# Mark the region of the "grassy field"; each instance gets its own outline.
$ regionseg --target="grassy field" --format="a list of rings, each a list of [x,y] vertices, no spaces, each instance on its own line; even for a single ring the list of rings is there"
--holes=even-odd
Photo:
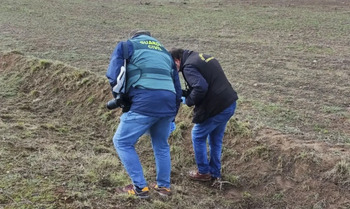
[[[0,163],[0,208],[133,208],[137,206],[147,208],[350,208],[350,160],[349,156],[350,130],[350,2],[337,0],[291,1],[264,0],[258,1],[209,1],[189,0],[175,1],[78,0],[46,1],[2,0],[0,11]],[[114,194],[114,188],[128,184],[129,180],[115,153],[111,139],[118,122],[119,111],[107,111],[103,105],[111,98],[107,81],[104,77],[109,61],[109,57],[118,41],[126,39],[129,32],[138,28],[147,29],[168,48],[180,47],[211,54],[219,60],[240,98],[235,116],[228,125],[223,153],[223,175],[226,182],[221,189],[188,181],[186,171],[195,168],[190,138],[191,122],[191,108],[182,107],[176,120],[178,128],[169,139],[172,155],[172,183],[175,195],[167,201],[157,197],[148,202],[139,201],[126,196]],[[137,144],[147,179],[154,179],[155,172],[153,154],[148,140],[146,136]],[[21,53],[6,53],[14,50]]]

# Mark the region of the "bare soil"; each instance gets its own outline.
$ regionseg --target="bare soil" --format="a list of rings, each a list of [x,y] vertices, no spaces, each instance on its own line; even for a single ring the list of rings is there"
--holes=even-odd
[[[81,175],[79,166],[85,167],[84,155],[91,157],[103,156],[108,153],[115,157],[110,138],[113,131],[105,124],[113,124],[119,112],[115,112],[106,119],[102,119],[105,114],[100,103],[108,100],[108,87],[104,78],[87,71],[81,71],[61,64],[44,62],[15,53],[1,55],[0,71],[2,80],[7,84],[10,79],[16,77],[21,79],[16,96],[7,96],[2,92],[0,114],[2,169],[1,177],[8,180],[10,175],[20,175],[20,183],[24,179],[30,181],[41,179],[39,185],[48,183],[50,192],[54,192],[53,199],[34,202],[27,200],[32,198],[33,193],[17,202],[12,195],[20,186],[13,182],[11,187],[2,188],[0,202],[4,208],[15,208],[23,206],[36,208],[45,203],[59,208],[67,208],[83,207],[81,201],[92,201],[90,207],[103,208],[114,208],[133,207],[139,203],[135,200],[122,200],[113,198],[115,185],[104,174],[95,182],[91,182],[87,176]],[[268,128],[262,128],[252,137],[225,137],[225,148],[223,154],[223,180],[220,184],[191,182],[186,177],[187,172],[194,168],[190,134],[190,127],[185,127],[182,134],[183,138],[170,137],[172,149],[173,166],[172,177],[174,198],[167,201],[167,207],[212,208],[350,208],[350,179],[349,172],[350,146],[345,144],[333,144],[312,140],[300,140]],[[74,194],[75,189],[69,184],[76,175],[86,191]],[[89,194],[89,190],[104,190],[108,193],[103,199]],[[149,159],[150,151],[149,143],[146,148],[139,148],[143,160]],[[146,165],[150,170],[149,178],[154,178],[152,163],[147,161]],[[186,120],[184,113],[180,112],[179,118]],[[85,94],[95,97],[93,102]],[[87,197],[80,197],[80,193],[87,193]],[[152,200],[147,207],[154,207]],[[181,152],[175,151],[175,147],[181,148]],[[183,155],[187,155],[183,160],[179,160]],[[112,167],[110,172],[117,172]]]
[[[81,1],[20,1],[4,0],[0,11],[0,208],[201,208],[350,208],[350,45],[349,26],[350,2],[343,0],[313,0],[277,1],[273,0],[195,1]],[[117,126],[120,110],[106,111],[105,104],[111,97],[109,85],[104,75],[112,51],[117,41],[124,40],[129,31],[136,28],[149,28],[166,47],[182,47],[210,53],[219,59],[240,97],[237,113],[228,126],[225,136],[222,163],[223,181],[217,184],[192,182],[186,177],[188,171],[195,168],[191,139],[191,109],[182,106],[176,119],[177,129],[169,138],[172,160],[172,184],[173,196],[165,200],[152,193],[151,201],[142,201],[115,193],[115,189],[130,182],[114,150],[111,139]],[[155,170],[152,149],[147,137],[143,137],[137,146],[147,179],[151,182],[155,180]]]

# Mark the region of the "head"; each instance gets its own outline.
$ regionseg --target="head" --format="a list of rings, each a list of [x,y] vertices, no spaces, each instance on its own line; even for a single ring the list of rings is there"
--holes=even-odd
[[[171,55],[176,65],[178,72],[180,69],[181,60],[183,55],[184,50],[180,48],[171,48],[173,49],[169,50],[169,52]]]
[[[145,30],[132,30],[134,31],[130,32],[129,37],[132,38],[133,38],[140,35],[144,35],[151,36],[151,33],[149,31]]]

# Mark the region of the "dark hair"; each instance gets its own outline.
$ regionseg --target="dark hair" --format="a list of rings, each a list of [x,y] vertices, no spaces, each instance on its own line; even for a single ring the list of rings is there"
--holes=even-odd
[[[173,58],[173,59],[177,59],[181,60],[183,55],[184,50],[181,48],[172,48],[169,52]]]
[[[131,38],[135,37],[139,35],[144,35],[151,36],[151,33],[149,31],[145,30],[135,30],[131,32],[130,31],[129,37]]]

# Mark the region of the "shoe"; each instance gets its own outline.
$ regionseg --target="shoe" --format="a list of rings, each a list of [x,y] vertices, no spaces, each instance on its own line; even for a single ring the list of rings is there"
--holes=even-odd
[[[149,188],[147,186],[141,189],[140,189],[132,184],[126,186],[125,187],[120,189],[116,189],[116,192],[124,192],[129,194],[130,195],[134,195],[138,197],[139,198],[144,199],[148,199],[150,197],[149,194]]]
[[[170,196],[172,194],[170,189],[165,187],[159,187],[157,184],[153,187],[156,192],[160,195],[166,197]]]
[[[197,171],[192,171],[189,173],[189,177],[191,180],[200,181],[210,181],[211,179],[211,174],[209,173],[205,174],[201,174]]]

